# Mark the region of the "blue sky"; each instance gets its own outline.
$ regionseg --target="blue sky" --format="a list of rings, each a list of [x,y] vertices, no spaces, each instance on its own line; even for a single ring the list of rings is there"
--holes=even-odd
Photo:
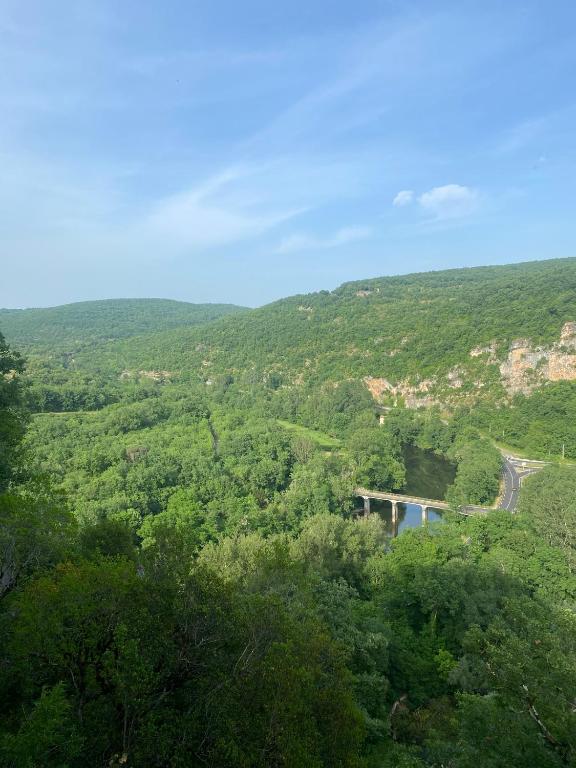
[[[255,306],[289,294],[336,287],[342,281],[386,274],[576,255],[576,4],[570,0],[445,1],[343,0],[225,0],[3,0],[0,12],[0,307],[40,306],[105,297],[160,296],[192,301],[227,301]]]

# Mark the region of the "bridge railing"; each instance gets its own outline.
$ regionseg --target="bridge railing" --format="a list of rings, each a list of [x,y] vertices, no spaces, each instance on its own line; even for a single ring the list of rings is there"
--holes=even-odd
[[[385,491],[375,491],[361,487],[354,490],[354,494],[360,497],[381,500],[412,504],[441,509],[448,509],[449,505],[445,501],[412,496]]]
[[[423,509],[428,508],[444,510],[451,509],[450,505],[444,501],[430,499],[393,493],[384,491],[374,491],[364,488],[356,488],[353,493],[360,498],[387,501],[394,503],[414,504],[421,506]],[[476,505],[464,505],[453,511],[464,516],[480,515],[486,514],[497,507],[488,508]]]

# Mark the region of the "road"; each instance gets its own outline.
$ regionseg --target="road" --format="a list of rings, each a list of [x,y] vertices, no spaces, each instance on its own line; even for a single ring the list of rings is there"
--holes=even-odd
[[[529,475],[535,473],[545,465],[545,462],[536,462],[517,458],[512,456],[504,455],[503,473],[504,487],[503,495],[499,507],[503,509],[514,512],[517,506],[520,486],[523,479]]]

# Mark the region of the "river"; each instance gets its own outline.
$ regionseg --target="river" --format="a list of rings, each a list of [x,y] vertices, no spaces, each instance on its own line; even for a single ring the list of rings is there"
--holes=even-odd
[[[406,470],[406,486],[400,493],[434,499],[443,500],[448,487],[454,481],[456,467],[444,458],[430,451],[423,450],[413,445],[405,445],[403,453]],[[398,503],[398,521],[397,526],[393,526],[391,503],[372,499],[371,504],[371,511],[379,514],[384,521],[388,532],[392,537],[397,535],[407,528],[416,527],[422,525],[422,511],[419,505]],[[428,521],[433,522],[441,519],[441,513],[429,508],[428,515]]]

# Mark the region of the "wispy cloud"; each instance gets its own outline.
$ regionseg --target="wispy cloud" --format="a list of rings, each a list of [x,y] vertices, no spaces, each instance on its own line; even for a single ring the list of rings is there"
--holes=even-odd
[[[289,254],[304,251],[313,251],[331,249],[370,238],[373,234],[373,230],[368,227],[355,226],[342,228],[338,230],[329,236],[321,237],[306,233],[297,233],[289,236],[280,242],[278,246],[274,249],[274,253],[281,254]]]
[[[421,195],[418,199],[421,208],[438,220],[461,218],[469,215],[477,209],[479,200],[477,191],[469,187],[456,184],[449,184],[443,186],[435,187]]]
[[[410,190],[403,190],[398,192],[394,198],[392,203],[394,207],[403,207],[408,205],[412,203],[414,199],[414,191]]]
[[[413,190],[403,190],[397,193],[392,202],[393,207],[405,207],[416,203],[420,211],[437,221],[462,218],[468,216],[477,210],[479,203],[479,193],[473,188],[457,184],[449,184],[435,187],[417,196]]]
[[[242,176],[241,171],[231,169],[188,191],[170,196],[155,203],[150,213],[143,223],[146,228],[184,246],[196,248],[205,248],[228,244],[256,237],[298,214],[302,209],[292,209],[266,213],[260,212],[251,205],[248,210],[243,210],[240,204],[224,200],[223,195],[230,184],[239,180]]]
[[[165,236],[169,242],[188,247],[206,248],[257,238],[284,223],[306,212],[313,212],[335,201],[353,197],[358,193],[356,178],[358,169],[354,163],[293,157],[289,160],[279,159],[273,162],[232,166],[178,194],[170,195],[153,203],[141,224],[148,232]],[[309,242],[319,248],[333,247],[366,236],[368,229],[361,227],[342,228],[332,237],[317,240],[306,235],[297,235],[288,249],[295,250],[297,242],[305,245]]]

